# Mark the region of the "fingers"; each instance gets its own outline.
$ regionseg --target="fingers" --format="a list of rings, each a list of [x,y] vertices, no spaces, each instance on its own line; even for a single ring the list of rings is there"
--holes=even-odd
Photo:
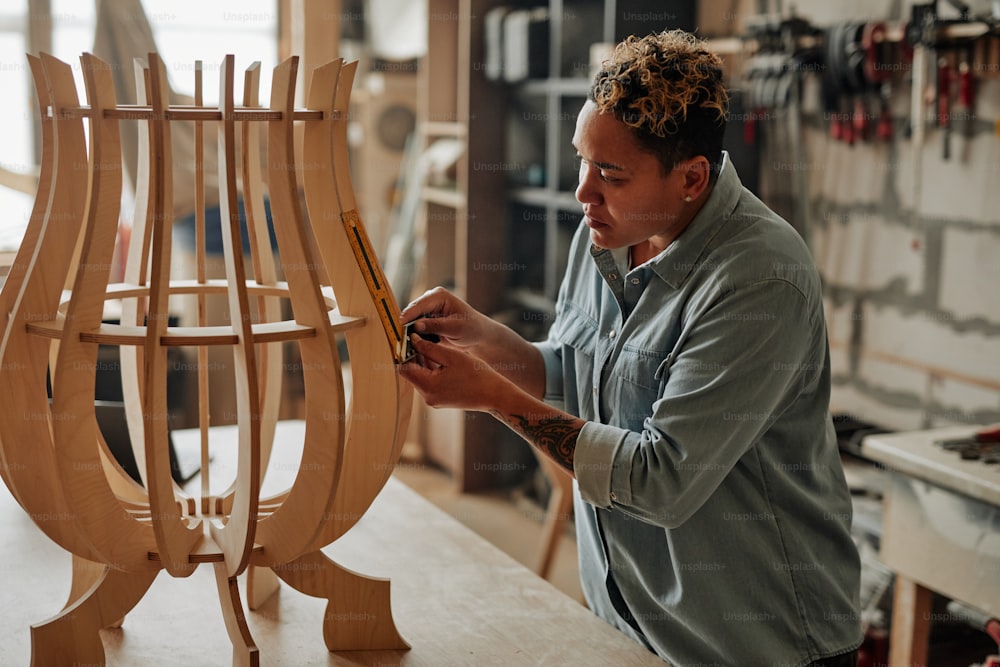
[[[416,336],[411,336],[411,345],[418,355],[421,365],[427,368],[435,368],[447,365],[448,356],[454,352],[434,342],[428,341],[418,335]]]
[[[409,304],[401,311],[401,318],[404,324],[422,317],[445,315],[450,311],[448,304],[455,297],[442,287],[436,287],[427,291]]]
[[[436,343],[440,338],[457,339],[463,338],[463,330],[469,319],[464,316],[452,315],[450,316],[425,316],[413,321],[412,330],[424,338]]]
[[[423,340],[416,336],[411,336],[413,347],[417,354],[414,359],[399,366],[398,370],[402,378],[411,383],[424,399],[427,404],[432,407],[443,407],[453,402],[447,395],[447,391],[453,383],[447,377],[448,366],[444,363],[449,354],[461,354],[437,344]]]

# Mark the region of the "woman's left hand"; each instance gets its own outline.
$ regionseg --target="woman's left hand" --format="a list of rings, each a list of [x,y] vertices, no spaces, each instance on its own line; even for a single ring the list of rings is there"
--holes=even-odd
[[[508,385],[509,381],[481,360],[457,347],[428,341],[415,334],[410,340],[417,358],[399,366],[400,375],[414,386],[430,407],[447,407],[480,411],[487,411],[495,407],[495,398],[502,385]]]

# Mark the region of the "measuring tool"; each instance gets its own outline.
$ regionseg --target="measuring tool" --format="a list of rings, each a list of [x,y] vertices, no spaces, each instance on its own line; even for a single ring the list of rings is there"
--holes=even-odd
[[[391,347],[396,363],[403,363],[414,356],[408,336],[408,327],[402,326],[400,309],[390,290],[388,282],[372,246],[360,216],[356,208],[341,213],[341,219],[357,262],[363,273],[367,287],[375,305],[381,323]]]

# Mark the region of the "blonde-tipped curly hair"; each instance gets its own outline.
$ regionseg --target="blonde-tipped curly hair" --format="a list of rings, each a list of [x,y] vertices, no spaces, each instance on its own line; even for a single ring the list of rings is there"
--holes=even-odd
[[[612,114],[632,129],[641,146],[659,157],[667,172],[678,162],[703,154],[713,166],[713,176],[721,165],[722,143],[728,111],[728,95],[724,86],[722,60],[693,35],[679,29],[642,37],[632,36],[618,44],[595,77],[589,96],[600,112]]]

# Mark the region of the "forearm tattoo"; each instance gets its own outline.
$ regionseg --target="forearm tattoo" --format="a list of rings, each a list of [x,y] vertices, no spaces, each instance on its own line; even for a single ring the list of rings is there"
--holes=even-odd
[[[548,455],[568,471],[573,472],[573,462],[576,441],[580,430],[575,424],[575,420],[557,417],[548,417],[532,420],[517,414],[505,415],[495,410],[490,413],[508,425],[513,430],[526,440]]]

